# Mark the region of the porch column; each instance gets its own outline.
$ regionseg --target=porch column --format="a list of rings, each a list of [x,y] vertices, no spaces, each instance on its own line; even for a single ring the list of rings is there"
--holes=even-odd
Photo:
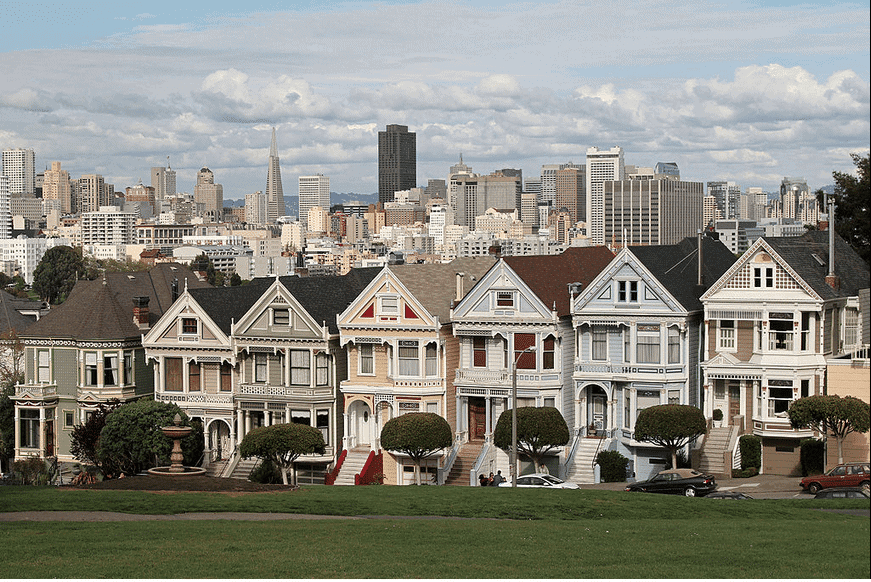
[[[611,427],[616,427],[615,420],[614,412],[615,406],[615,401],[612,396],[607,402],[607,412],[606,423],[604,427],[605,431],[610,431]],[[612,395],[616,392],[612,385],[611,391]]]
[[[492,410],[493,402],[492,398],[488,396],[485,401],[486,402],[485,411],[485,437],[489,437],[492,432]]]
[[[46,451],[45,432],[45,424],[46,420],[45,415],[45,408],[41,407],[39,409],[39,437],[38,435],[39,443],[39,449],[44,456]]]
[[[230,440],[230,452],[235,451],[237,445],[236,432],[235,428],[231,418],[231,422],[228,423],[230,432],[229,436]]]
[[[243,411],[240,409],[236,409],[236,428],[235,432],[238,436],[238,439],[241,443],[241,440],[244,435],[244,422]]]
[[[271,413],[272,412],[267,409],[265,409],[263,415],[264,413],[264,422],[263,427],[267,427],[271,425]]]
[[[285,348],[284,351],[285,358],[284,359],[284,373],[283,378],[285,387],[290,387],[290,348]]]
[[[186,394],[190,392],[189,380],[190,366],[190,358],[183,358],[183,392]]]
[[[288,425],[291,421],[291,412],[290,408],[286,405],[285,407],[284,414],[284,423]]]

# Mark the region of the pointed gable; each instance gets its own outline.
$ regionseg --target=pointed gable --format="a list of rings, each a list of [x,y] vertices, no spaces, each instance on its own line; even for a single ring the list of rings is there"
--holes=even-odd
[[[570,314],[571,302],[568,285],[574,283],[581,283],[581,289],[585,289],[613,259],[614,255],[606,246],[594,247],[571,247],[559,255],[505,257],[504,261],[526,284],[546,307],[551,310],[555,304],[558,315],[562,316]]]

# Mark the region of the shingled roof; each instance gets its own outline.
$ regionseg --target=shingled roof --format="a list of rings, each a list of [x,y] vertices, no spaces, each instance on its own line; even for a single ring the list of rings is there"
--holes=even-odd
[[[163,263],[146,272],[108,273],[94,281],[81,280],[76,283],[68,299],[28,328],[22,336],[36,338],[64,338],[82,340],[128,339],[140,337],[142,332],[133,321],[133,297],[149,297],[149,323],[152,327],[173,302],[172,291],[172,279],[178,279],[180,290],[184,289],[186,278],[188,288],[209,286],[202,282],[185,266],[173,263]]]
[[[764,239],[802,278],[806,282],[825,300],[843,297],[857,296],[859,290],[869,288],[869,267],[854,250],[838,235],[834,236],[835,263],[834,274],[841,280],[837,290],[828,285],[825,279],[829,272],[829,231],[809,231],[799,237],[764,237]]]
[[[441,324],[449,323],[452,303],[457,297],[457,273],[464,273],[462,294],[468,293],[474,285],[497,262],[493,256],[459,258],[447,263],[425,264],[410,264],[391,266],[387,267],[426,309],[431,314],[438,317]]]
[[[558,316],[564,316],[570,314],[571,306],[568,285],[572,283],[581,283],[584,290],[602,270],[610,263],[614,256],[606,246],[595,246],[593,247],[571,247],[558,255],[536,256],[516,256],[504,258],[505,263],[514,270],[547,307],[552,309],[555,304]]]
[[[33,309],[37,309],[41,306],[41,302],[37,302],[26,300],[22,300],[5,292],[0,292],[0,334],[4,334],[12,331],[19,336],[30,326],[36,321],[35,317],[29,317],[21,314],[18,310],[23,305],[33,304]]]
[[[737,260],[734,254],[720,241],[703,235],[702,240],[702,262],[703,286],[698,286],[698,242],[696,237],[688,237],[674,245],[638,246],[628,247],[632,253],[688,312],[704,309],[699,297],[725,273]]]
[[[280,277],[281,283],[319,324],[326,322],[330,333],[338,333],[336,315],[344,310],[381,270],[380,266],[350,270],[348,274],[340,276],[323,276],[309,277],[287,276]],[[235,287],[211,288],[191,290],[190,294],[225,334],[230,335],[232,323],[240,320],[275,281],[275,277],[261,277],[253,280],[247,285]]]

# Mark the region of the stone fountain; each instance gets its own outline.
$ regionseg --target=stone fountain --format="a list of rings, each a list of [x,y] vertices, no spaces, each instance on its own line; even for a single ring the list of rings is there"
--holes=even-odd
[[[171,462],[171,466],[155,467],[148,470],[150,474],[165,476],[181,476],[202,475],[207,471],[203,468],[197,467],[189,467],[183,465],[183,454],[181,446],[181,439],[185,438],[190,435],[193,429],[188,426],[181,426],[181,417],[177,413],[173,419],[174,425],[170,426],[160,427],[163,434],[173,440],[173,446],[170,458]]]

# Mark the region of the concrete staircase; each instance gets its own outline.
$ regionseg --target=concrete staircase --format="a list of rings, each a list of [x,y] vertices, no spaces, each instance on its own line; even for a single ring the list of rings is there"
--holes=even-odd
[[[333,485],[340,485],[351,486],[355,485],[355,475],[361,473],[368,458],[370,452],[370,448],[358,448],[349,450]]]
[[[445,485],[464,486],[470,486],[470,472],[482,450],[484,445],[484,441],[471,441],[461,445],[451,469],[445,480]]]
[[[712,428],[706,437],[699,455],[699,471],[710,474],[731,476],[731,462],[726,464],[726,458],[731,440],[733,430],[738,430],[734,427],[726,426],[727,427]]]
[[[247,480],[251,472],[261,460],[257,458],[251,458],[249,459],[240,459],[230,475],[229,478]]]
[[[206,469],[206,475],[213,477],[220,477],[223,472],[226,468],[229,462],[228,460],[218,460],[210,463]]]
[[[573,464],[569,473],[566,477],[565,481],[581,484],[590,484],[595,483],[595,476],[593,466],[594,460],[598,450],[603,450],[605,445],[600,438],[583,438],[582,436],[576,450]]]

